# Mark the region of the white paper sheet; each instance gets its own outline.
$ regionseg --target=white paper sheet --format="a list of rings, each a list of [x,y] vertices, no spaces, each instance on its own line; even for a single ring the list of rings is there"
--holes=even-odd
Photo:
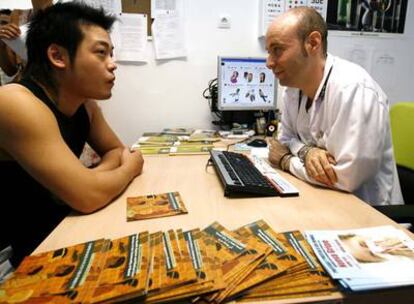
[[[344,53],[344,58],[359,65],[365,69],[368,73],[371,73],[371,67],[372,49],[368,47],[361,45],[351,45],[353,46],[345,47],[344,49],[345,55]]]
[[[183,8],[183,4],[182,0],[151,0],[151,17],[155,19],[159,16],[162,15],[166,15],[173,16],[182,15]]]
[[[379,83],[381,87],[388,96],[391,96],[398,93],[398,89],[399,91],[397,80],[399,75],[397,74],[398,68],[398,58],[402,58],[395,51],[389,50],[377,50],[373,52],[372,61],[372,69],[371,74],[374,79]]]
[[[279,0],[260,0],[259,5],[259,38],[265,35],[268,27],[275,18],[280,15],[292,8],[300,6],[306,6],[311,7],[318,11],[325,20],[326,18],[328,1],[302,0],[293,1]]]
[[[146,51],[147,47],[147,15],[143,14],[130,14],[124,13],[119,16],[120,21],[116,23],[112,36],[115,46],[115,57],[116,61],[139,62],[147,62],[147,55]]]
[[[177,16],[159,15],[154,21],[152,27],[152,31],[155,50],[156,59],[169,59],[173,58],[186,57],[187,53],[184,31],[183,20],[183,16]]]
[[[28,24],[24,24],[26,25],[20,26],[20,30],[21,32],[20,36],[15,39],[2,39],[6,44],[9,47],[24,61],[27,61],[27,51],[25,43],[26,41],[26,37],[28,29]]]

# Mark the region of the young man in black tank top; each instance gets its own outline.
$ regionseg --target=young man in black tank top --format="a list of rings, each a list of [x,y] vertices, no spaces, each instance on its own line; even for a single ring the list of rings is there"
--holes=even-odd
[[[15,267],[24,256],[30,254],[64,217],[72,210],[82,213],[91,213],[107,205],[124,190],[131,180],[141,173],[144,161],[140,152],[129,152],[107,123],[100,109],[94,100],[102,100],[110,98],[115,79],[114,73],[116,66],[112,57],[113,46],[108,33],[115,19],[103,12],[78,3],[71,2],[57,4],[37,13],[32,20],[27,37],[28,62],[21,83],[7,85],[0,88],[0,179],[2,184],[1,213],[9,218],[7,227],[0,227],[1,235],[0,245],[11,244],[14,250],[13,263]],[[103,159],[94,169],[85,168],[78,158],[86,141]]]

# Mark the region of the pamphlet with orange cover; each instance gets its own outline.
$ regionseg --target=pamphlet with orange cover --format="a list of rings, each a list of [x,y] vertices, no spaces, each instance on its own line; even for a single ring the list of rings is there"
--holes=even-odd
[[[116,239],[111,241],[107,249],[107,253],[100,275],[98,284],[95,287],[90,302],[93,303],[99,303],[111,300],[111,302],[129,299],[141,299],[147,294],[148,276],[150,264],[149,257],[150,259],[149,235],[148,231],[139,233]]]
[[[93,241],[35,255],[26,257],[19,266],[11,278],[4,283],[0,288],[0,302],[13,303],[31,302],[60,303],[70,302],[73,303],[83,303],[88,302],[94,287],[97,283],[105,257],[109,240],[100,239],[100,240]]]
[[[127,197],[127,221],[141,220],[143,219],[154,218],[184,214],[188,213],[180,194],[177,192],[167,192],[169,193],[156,194],[152,194],[144,196],[132,197]]]

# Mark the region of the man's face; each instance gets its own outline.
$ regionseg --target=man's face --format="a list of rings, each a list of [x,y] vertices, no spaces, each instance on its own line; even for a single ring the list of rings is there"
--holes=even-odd
[[[68,81],[73,89],[80,95],[88,99],[107,99],[111,97],[111,90],[114,85],[115,77],[114,73],[116,66],[112,58],[113,50],[113,46],[111,42],[109,34],[103,28],[92,25],[84,25],[80,27],[85,35],[77,50],[76,55],[69,71]]]
[[[278,78],[281,85],[291,87],[300,87],[304,80],[303,78],[308,57],[304,48],[303,42],[298,38],[295,25],[293,23],[282,19],[280,23],[272,24],[266,36],[266,48],[268,52],[267,63],[267,67],[273,71],[274,75]]]

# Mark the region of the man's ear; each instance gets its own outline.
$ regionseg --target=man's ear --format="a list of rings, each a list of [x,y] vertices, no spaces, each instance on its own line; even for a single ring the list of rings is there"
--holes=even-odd
[[[321,49],[322,43],[322,39],[321,35],[318,31],[314,31],[310,33],[306,40],[305,45],[306,50],[308,54],[313,54],[317,53]]]
[[[47,51],[47,55],[51,65],[59,69],[63,69],[69,66],[69,58],[67,50],[60,46],[56,44],[52,44],[48,47]]]

